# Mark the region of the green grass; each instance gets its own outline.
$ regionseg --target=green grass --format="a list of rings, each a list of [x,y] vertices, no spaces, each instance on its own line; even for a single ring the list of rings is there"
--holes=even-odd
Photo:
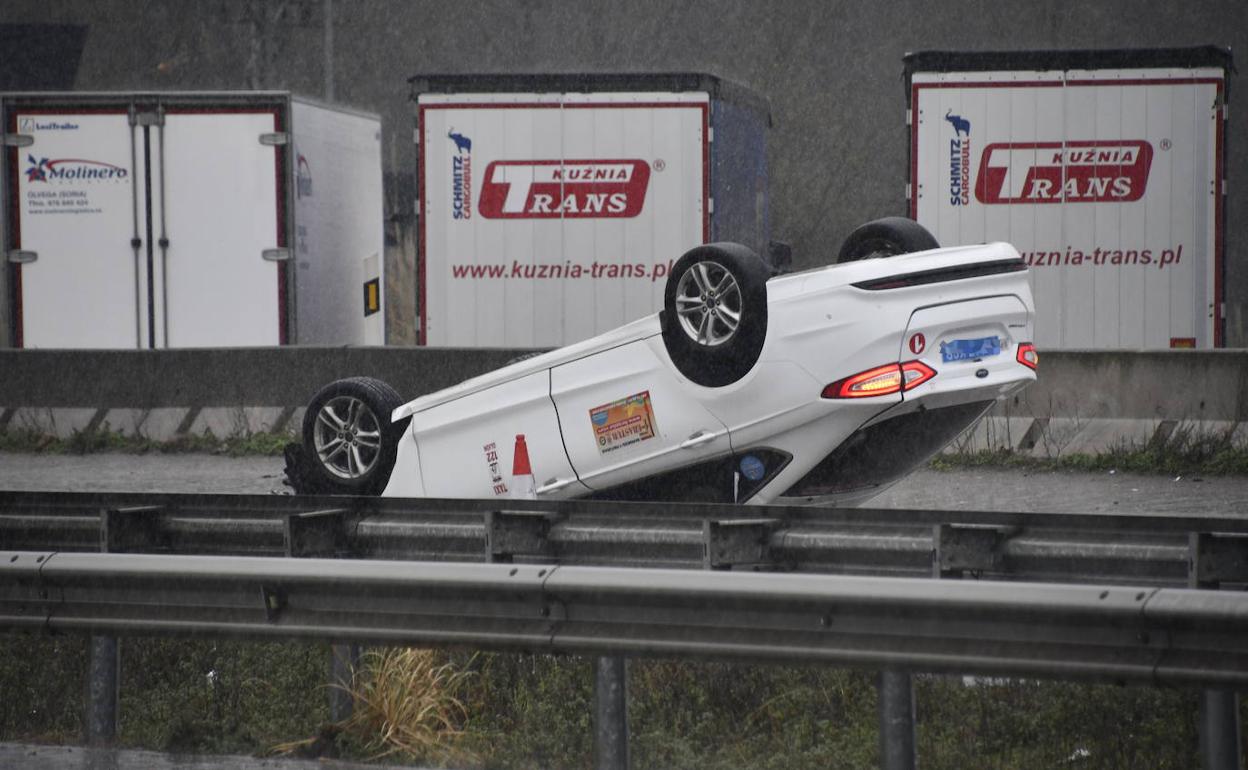
[[[873,768],[878,766],[876,698],[872,673],[824,667],[798,667],[635,659],[629,663],[630,749],[633,767],[696,768]],[[1198,768],[1196,691],[999,679],[964,681],[961,677],[920,675],[915,677],[918,752],[921,766],[934,770],[970,768]],[[323,754],[358,760],[378,755],[378,742],[326,725],[329,646],[320,644],[155,639],[122,639],[121,745],[172,752],[269,754],[277,745],[298,742]],[[402,695],[423,688],[416,679],[432,672],[459,680],[456,696],[464,711],[443,708],[456,752],[437,742],[395,753],[386,759],[441,767],[582,769],[593,765],[593,661],[589,658],[495,653],[475,654],[464,651],[414,655],[415,667],[388,673]],[[0,635],[0,740],[75,743],[81,738],[86,649],[84,636]],[[410,708],[399,699],[389,701],[397,710]]]
[[[167,441],[157,441],[141,435],[128,434],[111,430],[107,422],[99,430],[75,431],[66,439],[26,429],[12,429],[0,431],[0,451],[28,453],[65,454],[83,454],[114,452],[138,454],[157,453],[203,453],[236,456],[279,456],[285,444],[293,440],[293,435],[285,432],[257,432],[218,438],[209,431],[199,434],[186,434]]]

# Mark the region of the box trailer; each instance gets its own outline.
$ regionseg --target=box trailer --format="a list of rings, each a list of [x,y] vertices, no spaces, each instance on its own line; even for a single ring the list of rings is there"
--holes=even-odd
[[[666,272],[683,251],[706,241],[742,241],[765,256],[769,237],[766,140],[770,119],[766,101],[741,86],[701,74],[595,75],[436,75],[411,78],[418,148],[418,311],[420,344],[463,346],[558,346],[593,336],[661,308]]]
[[[1036,306],[1036,343],[1042,347],[1123,349],[1222,346],[1223,340],[1225,193],[1224,178],[1229,50],[1206,47],[1189,49],[970,53],[934,51],[906,55],[910,175],[907,189],[911,215],[948,245],[1004,240],[1015,244],[1030,266]]]
[[[309,344],[382,344],[383,222],[379,118],[274,92],[238,93],[25,93],[0,95],[5,151],[2,155],[5,269],[1,339],[17,347],[70,348],[165,348]]]

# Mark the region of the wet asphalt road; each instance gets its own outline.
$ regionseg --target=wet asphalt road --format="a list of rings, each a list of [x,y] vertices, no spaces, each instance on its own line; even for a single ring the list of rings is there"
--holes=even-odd
[[[1103,472],[1029,472],[991,468],[953,471],[920,470],[866,504],[873,507],[1059,512],[1105,512],[1248,513],[1248,477],[1175,477]],[[289,494],[283,482],[281,457],[234,458],[211,455],[114,454],[106,453],[79,456],[0,453],[0,490],[256,493]]]

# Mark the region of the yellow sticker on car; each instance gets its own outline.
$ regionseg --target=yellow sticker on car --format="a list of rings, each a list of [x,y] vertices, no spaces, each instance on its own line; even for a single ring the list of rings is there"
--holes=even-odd
[[[589,413],[597,447],[601,454],[606,454],[641,442],[653,438],[657,432],[649,391],[644,391],[613,402],[592,408]]]

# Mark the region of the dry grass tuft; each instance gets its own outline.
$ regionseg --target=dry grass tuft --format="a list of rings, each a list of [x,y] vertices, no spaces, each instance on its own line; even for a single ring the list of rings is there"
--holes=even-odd
[[[346,689],[354,699],[353,712],[347,719],[328,727],[328,734],[352,744],[351,754],[361,754],[369,761],[397,755],[412,760],[461,763],[474,761],[472,754],[458,746],[467,712],[458,695],[472,671],[457,669],[453,664],[446,662],[433,650],[406,648],[387,648],[365,652],[352,686]],[[307,756],[310,749],[320,755],[327,730],[322,730],[322,736],[273,747],[275,753]]]

